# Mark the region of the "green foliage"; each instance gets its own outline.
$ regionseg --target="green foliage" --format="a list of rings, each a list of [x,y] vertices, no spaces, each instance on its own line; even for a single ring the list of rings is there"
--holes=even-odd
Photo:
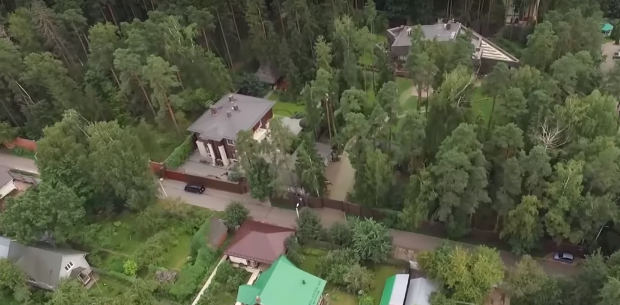
[[[286,257],[292,262],[297,265],[301,264],[304,260],[305,258],[300,248],[300,245],[296,236],[293,235],[288,237],[285,241]]]
[[[14,140],[17,135],[17,129],[6,122],[0,121],[0,144],[4,144]]]
[[[264,83],[260,81],[256,75],[251,73],[243,73],[236,78],[235,83],[235,87],[239,89],[238,93],[252,96],[261,98],[265,96],[269,91],[269,85]]]
[[[391,237],[386,226],[379,222],[377,222],[372,219],[367,219],[361,220],[355,219],[350,221],[352,236],[352,243],[351,247],[356,254],[358,258],[364,261],[370,261],[374,263],[380,263],[392,255],[392,242]]]
[[[247,279],[246,278],[249,273],[243,268],[234,268],[230,262],[224,262],[218,266],[217,272],[214,278],[214,281],[221,284],[219,287],[229,293],[235,292],[241,285],[246,284]]]
[[[130,259],[130,260],[125,261],[124,266],[123,264],[124,273],[127,275],[132,276],[136,276],[138,269],[138,265],[135,261]]]
[[[421,268],[428,276],[432,280],[439,285],[441,293],[446,294],[447,298],[455,301],[464,302],[470,302],[476,304],[481,304],[487,297],[495,285],[500,284],[504,277],[504,266],[497,250],[492,249],[485,246],[478,246],[471,252],[459,247],[452,247],[444,244],[432,252],[425,252],[418,255],[417,259]],[[449,303],[437,303],[440,304],[451,304]]]
[[[202,226],[209,218],[213,214],[210,210],[202,208],[198,208],[190,205],[178,199],[171,199],[167,198],[159,201],[156,205],[150,206],[138,214],[134,224],[139,234],[143,236],[148,236],[165,229],[172,227],[187,234],[192,234]]]
[[[209,233],[210,229],[211,223],[209,219],[207,219],[194,234],[191,239],[190,256],[195,257],[202,248],[207,247],[207,237]]]
[[[21,302],[26,303],[30,298],[31,293],[28,285],[26,282],[26,275],[15,265],[7,259],[3,258],[0,258],[0,297],[6,293],[12,295],[15,300]]]
[[[231,202],[225,209],[223,214],[222,219],[226,225],[230,228],[235,228],[243,223],[249,215],[249,211],[242,203],[238,202]]]
[[[343,276],[351,266],[358,264],[359,258],[353,249],[344,248],[346,249],[341,249],[329,251],[325,256],[320,257],[317,263],[317,275],[328,282],[337,285],[344,286],[345,284]]]
[[[138,269],[143,268],[151,264],[158,265],[162,263],[165,257],[164,255],[175,243],[175,233],[168,231],[161,231],[149,238],[143,243],[140,246],[134,253],[132,259],[137,265]]]
[[[57,243],[62,243],[71,238],[77,236],[82,229],[85,215],[83,198],[79,197],[69,188],[61,184],[53,184],[53,182],[45,181],[29,189],[22,196],[11,198],[5,203],[5,210],[0,216],[0,229],[7,236],[24,243],[31,243],[39,240],[45,233],[49,233]]]
[[[175,169],[182,165],[193,151],[194,147],[193,148],[194,143],[192,142],[193,136],[189,135],[183,143],[173,150],[173,151],[164,162],[167,168]]]
[[[188,300],[196,292],[204,277],[211,268],[218,260],[218,253],[205,246],[199,249],[194,264],[187,265],[181,270],[177,279],[174,284],[171,285],[168,291],[179,302]]]
[[[373,299],[372,296],[368,295],[364,295],[360,297],[358,305],[371,305],[375,304]]]
[[[373,288],[374,280],[374,276],[371,271],[366,268],[359,265],[360,264],[354,264],[356,265],[349,266],[349,268],[343,276],[343,281],[345,285],[347,291],[354,294],[365,293],[369,291]]]
[[[352,241],[352,231],[348,224],[340,222],[336,222],[328,229],[329,240],[334,243],[341,246],[346,247],[350,245]]]
[[[299,212],[299,217],[297,220],[297,230],[296,235],[299,241],[302,245],[307,242],[316,240],[320,240],[322,236],[323,228],[320,220],[317,214],[311,209],[307,207],[303,207]]]

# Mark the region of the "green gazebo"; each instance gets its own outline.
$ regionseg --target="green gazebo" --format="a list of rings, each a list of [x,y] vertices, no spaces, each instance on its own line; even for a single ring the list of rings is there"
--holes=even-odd
[[[283,256],[280,256],[272,265],[269,269],[262,273],[253,285],[243,285],[239,287],[237,298],[237,302],[247,305],[263,304],[274,305],[321,305],[323,302],[323,291],[327,282],[298,268]]]
[[[609,36],[611,33],[614,27],[613,25],[609,23],[605,23],[602,27],[601,31],[602,31],[603,34],[605,34],[605,36]]]

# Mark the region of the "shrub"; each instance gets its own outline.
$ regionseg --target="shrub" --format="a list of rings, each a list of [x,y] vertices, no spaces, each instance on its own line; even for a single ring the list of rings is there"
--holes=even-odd
[[[352,248],[356,253],[360,259],[371,261],[375,263],[379,263],[390,257],[392,250],[392,244],[391,237],[386,226],[371,219],[367,219],[361,220],[355,219],[351,221],[352,235]]]
[[[91,266],[100,267],[103,263],[104,258],[107,254],[105,252],[98,250],[94,250],[96,251],[91,251],[86,257],[86,259]]]
[[[374,305],[374,300],[372,296],[368,295],[363,295],[359,300],[358,305]]]
[[[0,121],[0,145],[3,144],[13,141],[16,138],[17,134],[17,129],[13,127],[8,123],[3,121]]]
[[[229,172],[228,173],[228,180],[234,182],[239,182],[244,176],[244,174],[241,169],[239,163],[234,163]]]
[[[206,220],[202,225],[194,234],[192,237],[190,247],[190,256],[195,257],[200,249],[207,246],[207,236],[209,232],[210,228],[210,220]]]
[[[239,88],[238,93],[241,94],[248,95],[261,98],[265,96],[269,91],[269,85],[266,84],[260,81],[256,75],[252,73],[243,73],[236,78],[235,81],[236,88]]]
[[[230,228],[235,228],[241,224],[247,218],[249,214],[249,210],[242,204],[238,202],[233,202],[227,206],[225,210],[222,218],[225,224]]]
[[[322,236],[323,228],[321,224],[318,215],[314,211],[307,207],[303,207],[299,213],[299,217],[297,220],[297,235],[299,243],[303,245],[305,243],[312,240],[320,240]]]
[[[207,209],[199,208],[189,205],[177,199],[165,199],[160,201],[157,205],[150,206],[139,214],[137,218],[136,225],[138,232],[144,236],[151,235],[164,229],[172,227],[177,228],[186,233],[190,234],[198,230],[203,223],[211,216],[211,212]]]
[[[194,264],[185,266],[180,272],[177,281],[172,285],[170,287],[168,292],[172,295],[179,301],[184,301],[194,294],[201,283],[207,272],[212,266],[216,262],[218,254],[205,246],[199,250]]]
[[[351,244],[352,233],[350,227],[346,223],[336,222],[330,228],[328,232],[329,238],[331,242],[341,246],[346,247]]]
[[[134,252],[133,259],[136,263],[139,269],[147,266],[150,264],[156,265],[162,262],[164,255],[172,245],[174,245],[176,242],[172,233],[168,231],[161,231],[148,239]]]
[[[341,249],[330,251],[324,256],[317,261],[317,272],[319,276],[327,281],[336,285],[344,286],[343,276],[351,266],[359,263],[359,259],[355,252],[351,249]]]
[[[240,285],[244,284],[246,276],[248,272],[242,268],[236,268],[229,262],[225,262],[220,265],[214,278],[214,281],[220,284],[222,288],[227,292],[231,293],[237,290]]]
[[[123,266],[124,271],[124,275],[125,274],[129,276],[134,276],[136,275],[138,270],[138,266],[136,262],[130,259],[126,261],[125,262]]]
[[[187,158],[193,151],[192,137],[190,134],[185,141],[173,150],[173,151],[164,162],[167,168],[171,168],[173,169],[177,168],[183,164]]]
[[[303,262],[304,258],[304,257],[301,252],[300,246],[297,240],[296,236],[292,235],[294,236],[290,236],[285,240],[286,256],[290,261],[297,265],[301,264]]]
[[[374,274],[366,268],[359,265],[360,264],[356,264],[349,267],[343,277],[344,286],[348,292],[355,294],[359,294],[359,292],[365,293],[369,291],[373,288]]]

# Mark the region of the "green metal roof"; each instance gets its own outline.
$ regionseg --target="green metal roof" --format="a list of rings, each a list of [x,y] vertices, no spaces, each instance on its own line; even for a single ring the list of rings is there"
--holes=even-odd
[[[613,26],[613,25],[609,23],[605,23],[602,27],[602,31],[608,32],[606,31],[612,31],[614,27]]]
[[[271,305],[316,305],[319,301],[327,281],[321,279],[298,268],[283,256],[280,256],[272,265],[269,269],[262,273],[253,285],[243,285],[239,287],[237,298],[237,302],[244,304],[254,304],[257,296],[259,296],[262,304]]]
[[[396,276],[395,275],[390,277],[386,280],[386,281],[382,295],[380,302],[380,305],[389,305]]]

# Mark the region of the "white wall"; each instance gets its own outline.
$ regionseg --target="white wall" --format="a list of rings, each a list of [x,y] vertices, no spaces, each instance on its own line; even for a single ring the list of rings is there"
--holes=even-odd
[[[248,265],[248,261],[246,259],[230,256],[229,257],[230,261],[234,263],[245,265]]]
[[[74,264],[73,268],[82,267],[88,270],[85,272],[88,273],[92,270],[85,258],[85,254],[77,254],[73,255],[70,255],[64,256],[62,262],[61,262],[59,278],[65,278],[69,276],[72,270],[66,271],[63,266],[67,265],[70,261]]]
[[[0,199],[4,198],[6,196],[12,192],[12,191],[17,189],[17,188],[13,182],[13,180],[12,180],[0,188]]]

